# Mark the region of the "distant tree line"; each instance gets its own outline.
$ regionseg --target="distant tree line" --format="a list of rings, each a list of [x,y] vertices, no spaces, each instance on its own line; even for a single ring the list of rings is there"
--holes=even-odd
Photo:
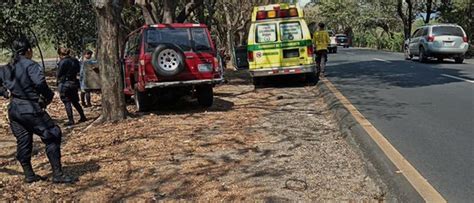
[[[340,33],[344,33],[353,36],[354,45],[361,46],[365,46],[396,51],[401,51],[404,39],[407,39],[412,33],[414,28],[425,24],[440,23],[453,23],[458,24],[464,28],[472,44],[474,44],[474,22],[473,18],[474,8],[474,0],[398,0],[394,1],[376,0],[313,0],[305,8],[307,21],[312,22],[326,22],[330,28]]]

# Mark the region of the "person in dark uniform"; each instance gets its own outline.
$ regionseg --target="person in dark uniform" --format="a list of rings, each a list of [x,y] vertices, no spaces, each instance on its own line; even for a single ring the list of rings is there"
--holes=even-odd
[[[73,183],[75,179],[64,174],[62,169],[60,147],[62,135],[61,129],[57,126],[45,110],[46,106],[52,102],[54,94],[47,84],[44,75],[42,68],[39,64],[31,60],[32,56],[32,48],[30,43],[24,36],[13,42],[14,56],[11,62],[6,66],[0,68],[0,83],[9,93],[11,100],[8,109],[9,123],[12,132],[16,138],[17,142],[17,153],[16,157],[22,166],[25,177],[25,182],[30,183],[47,179],[34,173],[31,162],[33,143],[33,134],[38,135],[46,146],[45,150],[53,171],[53,176],[52,181],[55,183]]]
[[[87,120],[84,113],[83,109],[79,102],[79,97],[78,93],[79,87],[79,80],[76,78],[81,69],[80,62],[76,59],[70,56],[70,50],[66,48],[59,48],[58,53],[61,60],[58,64],[57,80],[60,97],[65,106],[66,112],[69,121],[65,124],[68,126],[75,124],[73,117],[72,105],[77,110],[80,116],[79,122],[84,122]]]

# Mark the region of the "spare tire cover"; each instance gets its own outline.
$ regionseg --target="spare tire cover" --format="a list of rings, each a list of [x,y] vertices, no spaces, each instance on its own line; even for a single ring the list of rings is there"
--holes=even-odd
[[[183,52],[180,48],[175,45],[171,44],[159,44],[156,48],[152,55],[152,64],[158,76],[163,76],[165,77],[174,76],[183,71],[185,66],[184,62],[185,57]]]

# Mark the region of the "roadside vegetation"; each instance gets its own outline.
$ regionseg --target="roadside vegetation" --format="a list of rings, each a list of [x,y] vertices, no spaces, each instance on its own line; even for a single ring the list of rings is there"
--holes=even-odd
[[[474,32],[474,1],[470,0],[455,0],[451,1],[435,0],[403,0],[391,1],[369,0],[346,0],[342,1],[324,0],[313,1],[309,4],[305,6],[307,22],[326,22],[329,28],[339,33],[345,33],[353,38],[353,46],[374,48],[378,49],[394,51],[402,51],[403,45],[403,41],[408,38],[415,28],[428,24],[449,23],[453,23],[458,24],[464,28],[468,36],[471,43],[470,56],[473,56]]]

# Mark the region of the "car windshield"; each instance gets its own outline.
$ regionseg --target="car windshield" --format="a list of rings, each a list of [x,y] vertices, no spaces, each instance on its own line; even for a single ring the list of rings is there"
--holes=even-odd
[[[191,46],[191,42],[189,37],[189,33],[187,28],[163,28],[159,29],[153,28],[152,29],[148,29],[146,35],[147,51],[150,52],[154,50],[159,44],[166,43],[174,44],[178,46],[184,51],[191,51],[192,47]]]
[[[452,26],[435,26],[434,28],[433,26],[432,34],[435,36],[449,35],[463,37],[464,35],[463,30],[462,32],[461,28]]]

